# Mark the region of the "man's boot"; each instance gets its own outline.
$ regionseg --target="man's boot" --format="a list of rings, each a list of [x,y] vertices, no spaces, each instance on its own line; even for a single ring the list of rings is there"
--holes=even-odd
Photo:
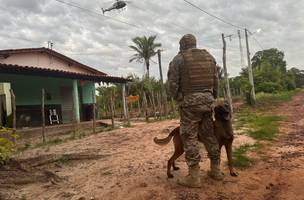
[[[199,165],[194,165],[196,166],[189,167],[189,174],[186,176],[178,179],[177,182],[180,185],[193,188],[197,188],[201,187],[200,173],[199,172],[200,170]]]
[[[219,160],[211,160],[211,167],[210,165],[211,170],[207,173],[209,177],[210,177],[215,180],[223,180],[224,177],[220,170],[220,164]]]

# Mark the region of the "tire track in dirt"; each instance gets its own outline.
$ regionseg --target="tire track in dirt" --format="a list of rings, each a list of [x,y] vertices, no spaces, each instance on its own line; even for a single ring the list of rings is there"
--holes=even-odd
[[[266,189],[270,190],[264,196],[265,200],[286,199],[295,199],[304,200],[304,189],[303,191],[304,183],[304,122],[304,94],[302,93],[294,97],[292,101],[287,103],[280,107],[279,114],[285,118],[283,122],[280,127],[280,134],[279,141],[275,145],[275,149],[273,148],[268,152],[269,156],[274,158],[272,162],[270,162],[271,166],[268,169],[278,172],[274,174],[275,178],[275,182]]]

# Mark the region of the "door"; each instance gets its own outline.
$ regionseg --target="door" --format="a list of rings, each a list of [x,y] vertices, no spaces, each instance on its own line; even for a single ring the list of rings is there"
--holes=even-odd
[[[62,115],[62,119],[63,123],[68,123],[73,121],[73,92],[72,87],[67,86],[65,87],[61,87],[61,103]]]

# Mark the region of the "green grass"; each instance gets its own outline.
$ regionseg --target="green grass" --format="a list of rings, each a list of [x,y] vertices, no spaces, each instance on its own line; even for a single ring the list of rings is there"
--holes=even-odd
[[[233,151],[232,157],[232,161],[234,166],[240,168],[240,169],[244,169],[250,166],[254,163],[254,160],[250,158],[246,155],[247,151],[253,146],[250,145],[243,145]]]
[[[291,100],[293,96],[302,91],[304,90],[299,88],[298,89],[290,91],[287,91],[275,93],[274,94],[268,93],[258,93],[256,96],[256,106],[257,108],[261,107],[264,108],[268,108],[276,105],[283,102],[289,101]]]
[[[279,123],[282,119],[282,117],[275,115],[269,115],[262,113],[257,113],[252,110],[244,110],[237,113],[236,114],[236,128],[247,128],[248,130],[247,135],[259,141],[262,140],[273,140],[277,134],[278,133]]]
[[[286,102],[291,100],[294,95],[303,90],[298,88],[297,90],[278,93],[274,94],[270,94],[262,93],[257,94],[257,103],[255,107],[243,107],[235,113],[235,122],[234,124],[236,129],[243,129],[245,134],[256,140],[256,143],[253,145],[245,145],[241,146],[233,151],[233,162],[234,166],[239,168],[244,169],[248,167],[254,163],[254,160],[248,157],[247,152],[250,151],[256,151],[264,147],[265,141],[269,142],[275,139],[275,138],[279,132],[279,127],[280,121],[284,118],[271,113],[273,111],[274,107],[281,103]]]
[[[282,119],[281,117],[274,115],[266,115],[260,112],[257,113],[250,109],[246,109],[236,113],[236,128],[242,129],[247,128],[245,134],[251,137],[257,141],[254,145],[245,145],[241,146],[233,151],[233,165],[241,169],[244,169],[250,166],[254,163],[254,160],[248,157],[247,154],[248,151],[255,151],[263,147],[262,141],[270,141],[275,138],[279,131],[279,123]]]

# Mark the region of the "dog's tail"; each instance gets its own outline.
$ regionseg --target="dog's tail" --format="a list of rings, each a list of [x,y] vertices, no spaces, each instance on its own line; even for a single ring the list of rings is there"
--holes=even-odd
[[[179,127],[176,128],[172,131],[171,132],[167,137],[162,139],[158,139],[157,137],[154,138],[154,142],[159,145],[165,145],[169,143],[174,135],[177,134],[179,134]]]

